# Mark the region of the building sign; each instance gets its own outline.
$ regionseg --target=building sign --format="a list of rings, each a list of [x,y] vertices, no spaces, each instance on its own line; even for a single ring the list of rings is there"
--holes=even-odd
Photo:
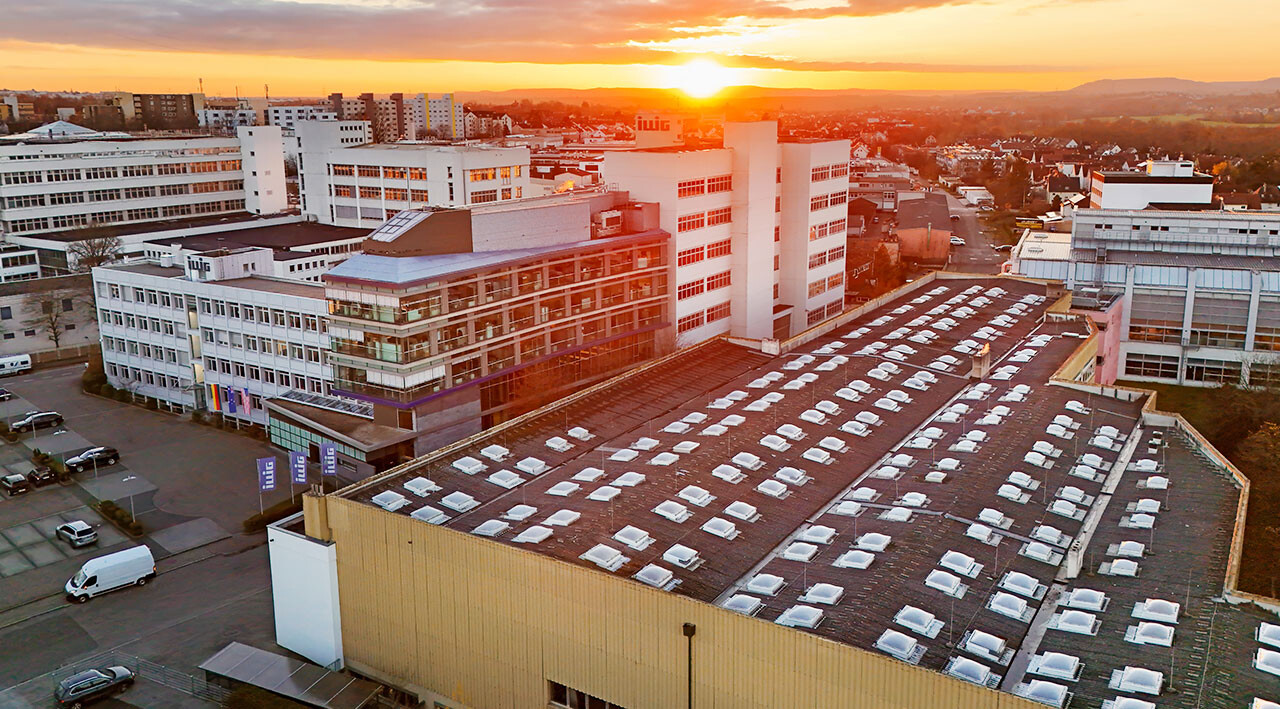
[[[332,443],[323,443],[319,445],[322,476],[336,476],[337,473],[336,468],[337,461],[336,454],[336,445]]]
[[[272,457],[257,458],[257,467],[259,479],[259,487],[261,492],[265,492],[274,490],[276,486],[276,458]]]
[[[307,481],[307,457],[305,453],[297,451],[292,451],[289,453],[291,474],[292,474],[291,483],[300,484],[306,485]]]

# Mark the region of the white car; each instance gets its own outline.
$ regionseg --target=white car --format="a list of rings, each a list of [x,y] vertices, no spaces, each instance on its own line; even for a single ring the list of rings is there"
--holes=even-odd
[[[950,238],[950,242],[952,245],[963,246],[967,243],[963,238],[957,236],[953,236]]]

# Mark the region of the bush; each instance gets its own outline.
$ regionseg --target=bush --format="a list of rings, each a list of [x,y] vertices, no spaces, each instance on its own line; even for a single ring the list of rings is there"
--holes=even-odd
[[[279,520],[297,513],[303,509],[300,501],[296,502],[291,498],[275,504],[267,508],[260,514],[255,514],[244,520],[242,526],[244,533],[255,533],[263,531],[266,526]]]
[[[146,408],[150,410],[154,411],[158,409],[158,401],[154,398],[148,397],[146,401]]]
[[[145,532],[143,525],[134,519],[123,525],[128,533],[134,536],[140,536]]]
[[[118,401],[124,403],[128,403],[132,401],[132,394],[126,390],[121,389],[115,391],[114,398]]]
[[[110,398],[114,398],[117,392],[116,388],[108,383],[104,383],[99,387],[98,394],[104,397]]]

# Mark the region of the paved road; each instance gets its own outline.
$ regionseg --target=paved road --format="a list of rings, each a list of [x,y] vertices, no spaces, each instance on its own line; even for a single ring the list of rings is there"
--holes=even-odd
[[[961,201],[948,194],[948,200],[951,213],[960,215],[960,220],[952,223],[958,235],[968,243],[964,246],[953,246],[951,259],[948,270],[970,273],[980,273],[989,274],[998,273],[1001,265],[1007,258],[1006,254],[994,251],[992,241],[983,231],[975,209],[964,205]]]
[[[266,547],[262,545],[238,553],[231,541],[220,545],[228,555],[211,554],[211,547],[189,553],[195,556],[181,561],[187,565],[166,570],[162,564],[158,577],[144,588],[129,588],[99,597],[81,606],[58,601],[38,616],[12,622],[21,609],[0,616],[0,707],[46,706],[55,682],[50,673],[89,661],[96,655],[112,650],[142,657],[189,674],[198,674],[197,665],[233,640],[276,651]],[[173,706],[159,700],[138,706]],[[183,706],[202,706],[199,702],[183,700]],[[127,694],[124,699],[138,703]]]

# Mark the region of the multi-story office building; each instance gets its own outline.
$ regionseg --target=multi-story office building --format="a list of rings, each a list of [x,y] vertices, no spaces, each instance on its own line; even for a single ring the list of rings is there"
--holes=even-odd
[[[785,338],[837,314],[843,309],[844,262],[848,190],[849,141],[779,142],[775,122],[733,123],[725,123],[723,147],[690,147],[675,145],[605,153],[602,180],[626,190],[636,199],[660,204],[662,227],[673,235],[673,310],[681,346],[724,334],[755,338]],[[649,116],[655,134],[645,142],[685,134],[680,119]]]
[[[300,122],[309,120],[334,121],[338,120],[337,114],[332,110],[332,106],[314,105],[316,106],[272,106],[266,109],[267,121],[270,125],[279,126],[283,129],[292,129]]]
[[[558,196],[467,210],[406,211],[372,234],[363,251],[324,275],[329,304],[331,351],[336,393],[372,404],[372,423],[413,434],[402,454],[413,455],[475,432],[670,349],[667,233],[658,228],[657,206],[631,203],[625,193],[608,192]],[[316,435],[334,435],[320,424],[303,422],[296,406],[284,401],[281,414]]]
[[[457,139],[465,137],[465,108],[463,104],[455,101],[452,92],[433,97],[421,92],[413,99],[414,113],[418,120],[418,134],[420,138],[436,137],[448,140]]]
[[[326,395],[332,378],[325,354],[328,346],[322,285],[261,275],[273,272],[271,249],[224,249],[188,256],[183,264],[135,263],[95,268],[93,274],[104,367],[110,385],[152,398],[169,409],[215,411],[244,424],[267,425],[264,399],[281,396]]]
[[[1118,378],[1196,385],[1229,383],[1280,384],[1280,213],[1237,213],[1182,211],[1090,209],[1077,211],[1070,236],[1028,231],[1011,253],[1010,269],[1018,274],[1064,282],[1076,295],[1076,307],[1091,311],[1106,332],[1098,363],[1105,382]]]
[[[91,226],[124,226],[201,216],[279,213],[287,208],[280,128],[265,126],[237,129],[235,137],[210,137],[134,139],[118,134],[106,134],[64,123],[42,133],[38,131],[0,141],[0,230],[6,237],[60,234]]]
[[[285,278],[319,282],[324,272],[359,251],[368,234],[366,230],[336,227],[309,222],[292,223],[184,236],[175,236],[146,242],[141,253],[144,257],[159,260],[171,259],[178,264],[184,263],[188,256],[222,250],[267,249],[272,252],[273,270],[258,274]]]
[[[0,245],[0,283],[34,279],[41,277],[41,269],[37,250],[11,244]]]
[[[197,113],[198,126],[202,128],[229,130],[242,126],[256,126],[261,122],[259,113],[251,108],[205,108]]]
[[[1143,172],[1125,171],[1094,171],[1091,178],[1089,207],[1095,209],[1121,209],[1134,210],[1171,207],[1180,209],[1212,207],[1214,177],[1195,172],[1194,163],[1188,160],[1168,161],[1149,160]]]
[[[343,126],[355,126],[354,122],[309,121],[296,126],[298,142],[302,208],[304,215],[326,224],[373,229],[401,210],[425,207],[457,207],[518,200],[530,194],[528,148],[405,143],[346,144],[343,140],[357,140],[358,130],[344,131]]]

